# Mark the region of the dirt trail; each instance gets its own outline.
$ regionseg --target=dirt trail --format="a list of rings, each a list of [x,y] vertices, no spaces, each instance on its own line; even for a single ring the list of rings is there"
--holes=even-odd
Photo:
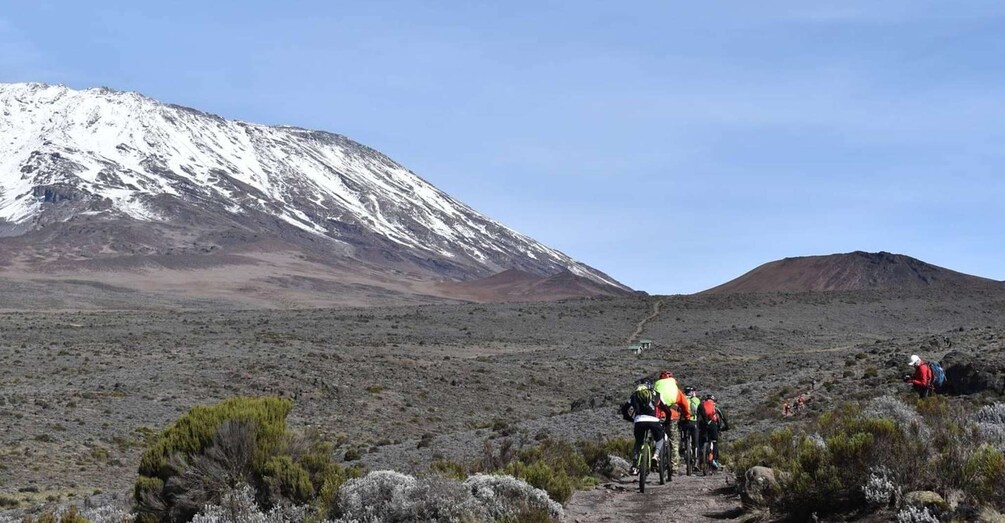
[[[741,505],[732,482],[732,476],[726,472],[705,476],[696,475],[690,476],[678,475],[665,485],[659,485],[657,477],[650,475],[645,494],[638,492],[637,476],[630,476],[614,482],[604,484],[592,490],[574,493],[566,508],[564,521],[568,523],[582,523],[636,521],[655,523],[739,521],[742,514]]]
[[[652,312],[650,315],[638,322],[635,331],[628,337],[627,342],[631,343],[641,335],[647,323],[655,318],[660,314],[664,301],[662,298],[654,303]]]

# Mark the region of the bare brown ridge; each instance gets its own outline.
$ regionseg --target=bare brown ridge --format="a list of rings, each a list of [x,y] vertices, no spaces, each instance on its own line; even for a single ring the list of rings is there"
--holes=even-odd
[[[1005,283],[990,279],[962,273],[927,263],[908,256],[886,252],[872,253],[857,251],[851,253],[787,258],[764,264],[735,279],[702,292],[708,294],[776,292],[841,291],[883,289],[915,289],[939,287],[952,288],[1005,288]]]

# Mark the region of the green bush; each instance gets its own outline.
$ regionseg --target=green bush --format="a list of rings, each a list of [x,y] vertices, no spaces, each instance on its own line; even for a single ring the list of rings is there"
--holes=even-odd
[[[515,461],[506,466],[501,472],[523,480],[535,487],[546,491],[553,500],[564,503],[570,498],[575,489],[573,481],[563,469],[555,469],[543,461],[539,460],[527,465],[522,461]]]
[[[607,460],[608,456],[612,455],[620,457],[630,462],[632,459],[631,453],[634,445],[634,439],[630,438],[615,438],[615,439],[592,441],[580,441],[577,445],[580,452],[589,468],[594,471]]]
[[[964,463],[962,470],[966,487],[965,491],[981,502],[988,503],[1002,500],[1001,488],[1005,485],[1005,455],[999,450],[987,444],[983,444]]]
[[[283,497],[301,503],[311,500],[314,494],[314,489],[307,471],[300,465],[294,462],[290,455],[272,457],[263,468],[263,474],[272,491]]]
[[[209,446],[222,423],[227,420],[254,423],[256,446],[253,458],[255,466],[259,468],[285,444],[286,430],[286,417],[293,406],[290,400],[270,397],[250,398],[239,397],[226,400],[215,405],[195,407],[160,434],[142,456],[139,471],[141,476],[166,480],[177,473],[169,464],[170,458],[176,454],[189,455],[200,453]]]
[[[583,449],[589,450],[591,459],[595,459],[605,448],[603,443],[574,445],[564,441],[545,439],[539,445],[525,449],[516,454],[515,458],[498,471],[522,479],[533,486],[546,491],[553,500],[565,503],[571,496],[573,491],[595,485],[596,481],[590,464],[587,459]]]
[[[30,515],[23,518],[24,523],[91,523],[88,519],[83,516],[75,506],[72,506],[60,516],[51,511],[44,512],[38,515],[37,518],[32,518]]]
[[[430,465],[431,470],[445,477],[453,479],[462,480],[466,479],[468,475],[464,466],[458,463],[448,460],[436,460]]]
[[[292,401],[276,398],[233,398],[215,405],[193,408],[155,438],[141,459],[140,475],[135,484],[134,494],[140,521],[188,520],[207,503],[218,502],[223,494],[242,483],[249,485],[259,494],[258,504],[266,509],[280,503],[314,504],[320,520],[332,513],[338,490],[347,479],[358,475],[358,471],[344,469],[333,461],[333,450],[316,431],[297,437],[287,431],[286,418],[292,407]]]

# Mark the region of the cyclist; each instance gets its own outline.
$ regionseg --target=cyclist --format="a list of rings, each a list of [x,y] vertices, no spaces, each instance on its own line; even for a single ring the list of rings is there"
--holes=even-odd
[[[660,410],[664,408],[658,395],[650,383],[646,382],[638,386],[621,408],[621,413],[623,418],[634,423],[634,431],[635,443],[632,454],[633,460],[630,475],[638,474],[639,453],[647,432],[651,432],[655,443],[654,455],[659,456],[663,446],[666,435],[659,417]]]
[[[698,422],[700,434],[700,445],[704,445],[705,442],[714,442],[713,459],[712,466],[717,469],[720,468],[719,459],[718,437],[720,431],[729,430],[728,422],[717,405],[715,396],[709,393],[702,402],[698,410]],[[705,459],[704,455],[701,459]]]
[[[691,417],[691,408],[687,398],[677,385],[677,381],[673,376],[672,372],[665,370],[660,373],[660,377],[653,386],[665,406],[666,415],[663,423],[663,427],[667,434],[667,440],[672,445],[680,441],[680,435],[677,426],[681,419]],[[670,452],[670,464],[671,470],[676,470],[680,465],[680,452]]]
[[[684,388],[684,392],[687,397],[690,412],[690,416],[682,417],[679,424],[681,434],[680,441],[680,452],[683,453],[686,446],[685,441],[690,437],[692,452],[696,452],[698,443],[698,411],[701,401],[694,387],[689,386]]]

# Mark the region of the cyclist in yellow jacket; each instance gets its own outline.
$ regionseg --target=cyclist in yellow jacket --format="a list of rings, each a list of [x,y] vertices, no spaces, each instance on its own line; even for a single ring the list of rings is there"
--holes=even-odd
[[[670,409],[670,417],[664,422],[668,440],[672,445],[676,445],[680,440],[678,422],[682,419],[687,419],[691,417],[690,405],[687,398],[679,388],[675,379],[670,371],[665,370],[660,373],[659,378],[654,384],[655,391],[659,394],[663,404],[669,406],[676,405],[677,409]],[[676,470],[680,465],[681,457],[679,452],[669,452],[671,459],[671,470]]]

